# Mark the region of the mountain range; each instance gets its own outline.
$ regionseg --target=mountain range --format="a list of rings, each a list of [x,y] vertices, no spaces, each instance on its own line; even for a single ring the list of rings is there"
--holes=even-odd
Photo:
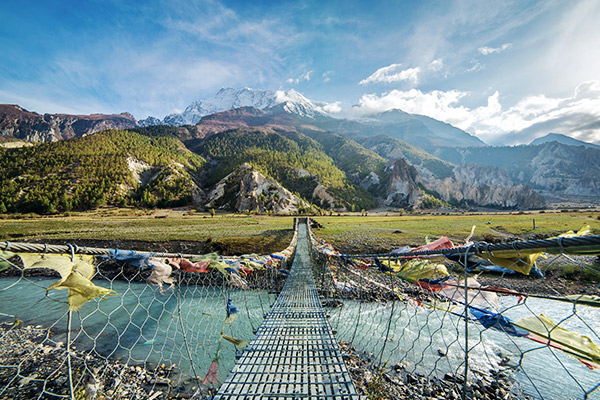
[[[0,105],[0,153],[0,211],[32,211],[49,212],[91,208],[104,204],[170,207],[184,205],[242,211],[251,210],[287,213],[319,208],[326,210],[356,210],[383,207],[401,208],[462,207],[487,207],[506,209],[541,208],[549,201],[593,202],[600,196],[600,149],[552,134],[529,145],[509,147],[490,147],[477,138],[455,127],[428,117],[393,110],[353,120],[334,118],[327,103],[312,102],[296,91],[266,91],[227,88],[220,90],[214,98],[192,103],[181,113],[173,113],[161,119],[150,117],[138,122],[129,114],[101,115],[36,114],[15,105]]]
[[[239,89],[229,88],[223,88],[213,98],[192,102],[182,113],[173,113],[164,117],[161,123],[165,125],[177,126],[188,125],[193,125],[199,122],[202,117],[224,111],[244,107],[252,107],[263,110],[279,107],[288,112],[300,117],[313,118],[326,116],[325,103],[318,103],[311,101],[295,90],[284,91],[280,90],[259,90],[248,88]],[[138,121],[141,127],[157,125],[158,118],[150,116],[145,119]]]

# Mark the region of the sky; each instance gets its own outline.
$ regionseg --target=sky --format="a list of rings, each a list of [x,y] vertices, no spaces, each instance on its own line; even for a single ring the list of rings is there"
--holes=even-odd
[[[213,97],[221,87],[296,90],[312,100],[326,102],[339,117],[358,117],[395,108],[436,118],[472,133],[490,144],[521,144],[553,131],[600,144],[600,0],[505,1],[501,0],[339,1],[254,1],[182,0],[108,1],[24,0],[0,2],[0,103],[16,104],[39,113],[73,113],[77,114],[130,112],[138,119],[180,111],[195,100]]]

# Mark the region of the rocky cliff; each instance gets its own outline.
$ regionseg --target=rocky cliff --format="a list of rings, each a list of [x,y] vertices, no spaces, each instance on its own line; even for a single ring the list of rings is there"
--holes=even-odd
[[[595,203],[600,196],[600,149],[569,145],[553,141],[537,145],[529,145],[493,147],[472,147],[461,149],[445,149],[439,152],[439,157],[455,164],[474,163],[482,165],[498,167],[507,172],[510,177],[514,182],[530,186],[548,198],[554,200],[572,200],[576,201],[589,200]]]
[[[384,195],[386,205],[408,207],[406,206],[418,207],[426,196],[420,188],[451,204],[476,205],[503,208],[539,208],[545,205],[544,198],[527,185],[516,184],[507,171],[498,167],[473,164],[453,165],[405,142],[385,136],[364,139],[363,144],[383,157],[394,160],[387,168],[389,182]],[[375,183],[377,178],[386,178],[371,175],[364,182],[367,186]]]
[[[451,203],[468,204],[494,207],[532,209],[545,207],[545,198],[526,185],[516,184],[511,180],[507,172],[497,167],[466,164],[454,168],[454,176],[442,179],[419,179],[420,183],[428,190],[437,193],[442,199]]]
[[[205,207],[223,209],[240,212],[245,211],[252,211],[282,213],[296,213],[300,209],[309,209],[309,204],[290,192],[274,180],[267,178],[262,174],[254,169],[250,164],[245,163],[217,183],[207,196]]]
[[[600,149],[566,145],[555,142],[551,142],[539,146],[539,152],[531,161],[531,176],[529,180],[533,186],[538,188],[552,196],[559,194],[566,196],[587,197],[600,197]]]
[[[423,195],[417,184],[418,175],[417,170],[403,159],[398,159],[391,162],[386,168],[385,174],[389,176],[385,187],[385,195],[384,204],[389,206],[402,208],[413,207],[417,207],[421,202]]]
[[[137,127],[138,125],[134,117],[128,113],[109,115],[102,114],[80,115],[58,114],[47,114],[41,115],[24,109],[16,105],[0,105],[0,135],[9,136],[29,141],[43,142],[67,139],[84,136],[101,131],[111,129],[125,129]]]

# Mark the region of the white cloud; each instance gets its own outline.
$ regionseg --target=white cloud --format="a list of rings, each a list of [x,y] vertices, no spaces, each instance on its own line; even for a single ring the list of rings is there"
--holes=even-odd
[[[496,48],[485,46],[478,48],[478,52],[484,56],[496,53],[499,53],[504,51],[512,47],[512,43],[506,43],[501,46]]]
[[[365,85],[371,83],[391,83],[403,81],[411,81],[416,84],[418,81],[418,76],[420,72],[420,68],[419,67],[402,70],[401,69],[402,64],[392,64],[388,66],[380,68],[368,77],[359,82],[360,85]]]
[[[328,71],[327,71],[322,74],[323,82],[326,83],[330,81],[332,76],[334,75],[334,72],[330,70]]]
[[[444,67],[443,61],[441,58],[433,61],[429,64],[429,69],[436,72],[440,70]]]
[[[467,72],[477,72],[482,70],[485,69],[485,65],[483,65],[476,59],[472,59],[471,62],[471,67],[467,69]]]
[[[527,96],[508,109],[503,109],[498,91],[489,96],[485,105],[473,108],[465,106],[463,102],[471,93],[456,90],[444,91],[435,90],[428,92],[412,89],[407,91],[395,90],[381,94],[364,94],[358,104],[348,112],[348,116],[359,117],[395,109],[400,109],[409,113],[425,115],[451,124],[473,134],[492,144],[507,144],[528,143],[534,138],[552,132],[561,133],[592,142],[600,142],[600,82],[590,81],[577,86],[572,97],[553,98],[542,95]]]
[[[326,105],[321,106],[322,110],[326,112],[327,113],[336,114],[341,112],[342,110],[341,106],[341,102],[337,101],[336,102],[330,103],[324,104]]]
[[[307,82],[310,81],[312,72],[314,72],[311,70],[303,74],[296,78],[288,78],[286,82],[290,84],[299,84],[300,82],[307,81]]]

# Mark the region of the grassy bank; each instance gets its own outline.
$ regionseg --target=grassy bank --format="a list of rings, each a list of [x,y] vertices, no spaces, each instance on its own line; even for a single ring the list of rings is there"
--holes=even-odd
[[[293,233],[293,217],[277,217],[218,214],[213,217],[209,214],[192,213],[180,211],[141,212],[127,209],[120,209],[101,212],[75,213],[65,216],[42,217],[29,215],[17,217],[5,214],[0,221],[0,240],[18,241],[31,240],[63,240],[67,241],[82,240],[115,241],[123,242],[132,241],[163,242],[183,241],[190,242],[218,242],[237,252],[266,252],[284,249],[288,245]]]
[[[23,240],[69,240],[86,239],[91,240],[154,241],[219,241],[239,250],[259,252],[270,249],[274,250],[286,247],[292,235],[293,216],[283,216],[217,214],[213,217],[207,213],[191,213],[187,211],[145,211],[129,209],[108,209],[99,211],[55,216],[19,215],[2,215],[0,221],[0,240],[18,241]],[[323,227],[317,234],[345,252],[387,251],[407,244],[413,246],[424,244],[427,236],[432,239],[444,235],[460,244],[470,233],[472,226],[476,225],[474,240],[492,241],[551,236],[570,230],[577,230],[588,224],[596,234],[600,234],[600,220],[597,212],[576,212],[461,214],[451,215],[406,215],[390,214],[325,216],[315,217]]]

